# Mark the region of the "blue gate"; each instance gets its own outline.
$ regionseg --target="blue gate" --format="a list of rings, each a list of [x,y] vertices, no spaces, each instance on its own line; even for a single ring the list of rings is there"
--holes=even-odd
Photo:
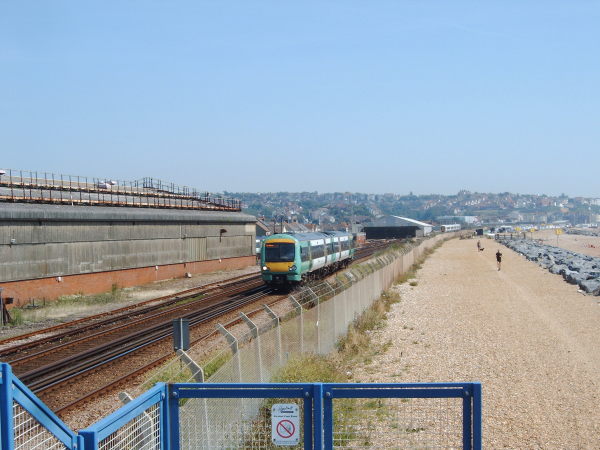
[[[298,444],[287,448],[321,449],[370,448],[450,448],[481,449],[481,385],[477,383],[390,384],[331,384],[311,383],[289,384],[159,384],[107,417],[77,434],[72,431],[11,373],[9,364],[0,366],[0,442],[2,450],[41,449],[106,450],[113,449],[164,450],[232,448],[274,449],[277,444],[272,412],[283,404],[296,412],[295,425],[286,420],[289,425],[284,431],[297,435]]]

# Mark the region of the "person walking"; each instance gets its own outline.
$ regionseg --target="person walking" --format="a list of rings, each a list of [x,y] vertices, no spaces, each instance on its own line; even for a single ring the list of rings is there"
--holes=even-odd
[[[477,247],[478,251],[481,251],[481,244],[479,240],[477,242]]]
[[[498,271],[502,270],[501,269],[501,266],[502,254],[498,248],[498,251],[496,252],[496,256]]]

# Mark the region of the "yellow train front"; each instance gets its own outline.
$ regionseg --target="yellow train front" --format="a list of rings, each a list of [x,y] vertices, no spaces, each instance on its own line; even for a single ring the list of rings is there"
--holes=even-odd
[[[351,233],[336,231],[321,233],[295,233],[277,234],[266,238],[262,243],[260,254],[260,261],[262,278],[266,284],[278,288],[290,288],[307,280],[319,278],[346,266],[351,262],[354,255],[353,237]]]

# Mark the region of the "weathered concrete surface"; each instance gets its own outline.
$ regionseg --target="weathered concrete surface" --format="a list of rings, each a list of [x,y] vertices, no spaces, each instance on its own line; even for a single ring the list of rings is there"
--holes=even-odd
[[[5,288],[4,296],[13,296],[20,302],[42,298],[51,299],[61,295],[76,293],[95,293],[110,289],[111,285],[128,286],[181,276],[187,272],[194,273],[243,267],[254,263],[255,245],[255,217],[243,213],[225,212],[170,210],[145,208],[70,206],[35,204],[14,204],[0,202],[0,286]]]

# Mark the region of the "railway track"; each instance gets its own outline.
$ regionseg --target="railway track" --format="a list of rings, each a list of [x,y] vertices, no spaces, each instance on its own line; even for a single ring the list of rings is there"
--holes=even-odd
[[[172,320],[181,317],[190,319],[191,328],[195,327],[270,295],[272,291],[263,285],[259,275],[240,277],[226,284],[222,283],[192,289],[95,316],[32,333],[25,336],[31,338],[38,334],[47,336],[0,351],[0,359],[11,363],[14,371],[29,387],[52,406],[55,411],[62,414],[85,402],[97,397],[118,385],[155,367],[172,356],[172,349],[126,372],[115,370],[117,376],[100,386],[94,386],[88,389],[79,389],[77,380],[117,365],[118,361],[149,351],[156,351],[172,335]],[[376,252],[390,246],[389,241],[357,250],[355,260],[359,262],[370,257]],[[25,338],[20,336],[2,342],[16,341]],[[66,397],[60,394],[68,389],[71,394]],[[47,332],[54,332],[50,337]],[[205,338],[206,334],[196,340]]]
[[[153,313],[108,329],[88,334],[65,343],[60,343],[49,348],[19,357],[10,361],[16,375],[33,390],[37,391],[49,386],[56,380],[69,377],[74,373],[79,373],[104,362],[126,355],[132,351],[143,347],[156,340],[168,337],[172,334],[172,320],[178,318],[189,318],[191,327],[251,302],[271,292],[261,285],[251,287],[242,294],[238,292],[239,288],[214,295],[212,299],[203,298],[201,307],[186,304]],[[223,300],[226,295],[229,299]]]
[[[149,362],[144,363],[143,365],[120,375],[118,379],[96,387],[83,395],[56,408],[55,412],[60,415],[68,412],[73,409],[78,408],[80,405],[93,400],[102,396],[108,392],[112,392],[120,386],[125,385],[128,381],[146,373],[171,359],[173,355],[172,349],[171,349],[160,356],[153,359]],[[213,330],[205,334],[201,334],[199,337],[190,340],[190,347],[212,336],[218,335],[218,330]],[[217,318],[228,312],[233,312],[239,309],[243,304],[237,304],[231,306],[230,310],[216,314],[211,318]],[[280,300],[282,296],[278,296],[273,300],[267,303],[269,307]],[[245,304],[249,303],[260,298],[259,296],[244,303]],[[155,347],[158,341],[149,344]],[[49,389],[53,389],[52,385]]]
[[[40,349],[44,344],[51,344],[55,342],[66,342],[81,334],[91,332],[96,329],[113,326],[120,322],[128,321],[135,317],[150,313],[159,309],[163,309],[198,297],[216,293],[239,286],[244,287],[247,282],[260,282],[260,275],[243,275],[229,280],[205,285],[178,292],[170,295],[154,298],[121,308],[83,318],[25,334],[16,336],[0,341],[1,345],[27,340],[26,342],[9,347],[0,350],[0,360],[10,362],[18,354],[25,353],[34,348]]]

